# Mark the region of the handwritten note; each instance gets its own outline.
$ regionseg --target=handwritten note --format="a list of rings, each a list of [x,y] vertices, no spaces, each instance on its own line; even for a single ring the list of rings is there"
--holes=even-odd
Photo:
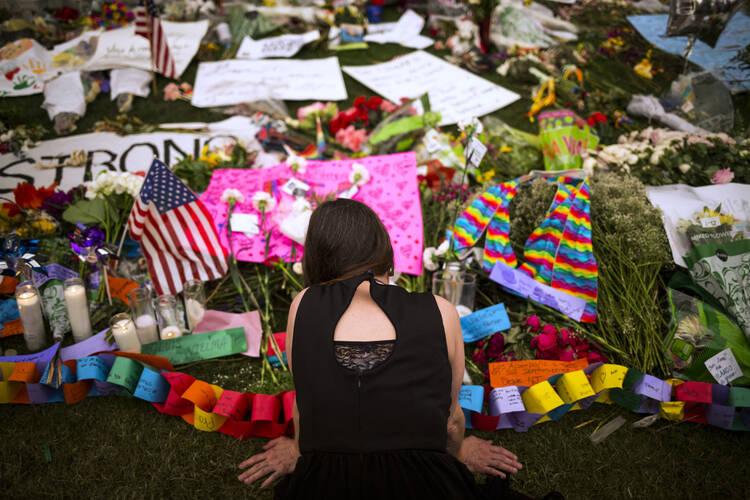
[[[688,381],[674,387],[675,399],[679,401],[683,401],[705,403],[713,403],[712,388],[712,384],[700,382],[696,382]]]
[[[631,388],[632,392],[663,402],[667,402],[671,400],[671,385],[664,381],[656,377],[646,374]]]
[[[202,431],[211,432],[217,431],[226,421],[228,417],[203,410],[199,407],[195,405],[194,420],[194,424],[195,428]]]
[[[466,385],[461,387],[458,398],[461,407],[466,410],[481,412],[484,398],[484,388],[481,386]]]
[[[731,349],[732,348],[728,348],[715,355],[705,361],[706,368],[717,381],[720,385],[726,385],[730,383],[734,380],[743,376],[743,373]]]
[[[165,378],[157,372],[146,367],[144,367],[133,395],[136,397],[152,402],[164,402],[169,391],[170,387]]]
[[[543,381],[528,388],[522,395],[522,400],[527,411],[532,413],[545,414],[560,406],[564,403],[549,382]]]
[[[402,97],[415,98],[428,93],[432,110],[441,112],[442,119],[441,125],[452,124],[464,119],[485,115],[503,107],[519,99],[519,95],[423,51],[416,51],[384,63],[361,66],[347,66],[342,69],[352,77],[392,102],[399,102]]]
[[[347,99],[347,94],[337,57],[323,59],[305,60],[230,60],[200,63],[197,72],[192,103],[195,107],[207,107],[229,105],[245,102],[264,99],[303,100],[310,99],[337,101]]]
[[[77,367],[77,376],[78,380],[91,380],[106,381],[109,371],[109,367],[105,361],[100,356],[89,356],[76,359]]]
[[[730,405],[737,407],[750,407],[750,389],[746,388],[735,387],[731,387],[730,389],[728,401]]]
[[[243,393],[229,390],[224,390],[215,405],[212,411],[216,414],[232,418],[236,420],[242,420],[248,409],[248,402]]]
[[[622,388],[623,382],[628,369],[624,366],[612,364],[603,364],[595,369],[591,377],[591,384],[595,392],[598,393],[606,389],[617,388]]]
[[[495,415],[521,411],[525,411],[522,398],[518,387],[509,386],[511,387],[506,387],[496,388],[491,391],[489,395],[489,401],[490,415]]]
[[[460,319],[464,342],[473,342],[497,332],[510,329],[510,322],[505,309],[504,305],[502,303],[477,311]]]
[[[565,373],[558,380],[556,386],[558,392],[563,401],[567,404],[571,404],[588,397],[596,395],[585,373],[581,370],[573,372]]]
[[[280,58],[293,56],[305,45],[320,38],[320,33],[316,30],[302,34],[289,34],[267,38],[260,40],[254,40],[248,36],[245,36],[237,52],[236,59],[258,59],[278,57]]]
[[[531,360],[489,363],[491,387],[520,386],[531,386],[547,379],[553,375],[563,373],[580,370],[586,367],[588,363],[586,359],[581,359],[573,361]]]
[[[15,335],[19,335],[23,333],[23,330],[20,318],[16,318],[7,322],[2,325],[2,329],[0,332],[0,338],[3,338]]]
[[[490,279],[523,296],[557,310],[576,321],[580,321],[582,315],[586,306],[586,301],[581,298],[562,292],[535,280],[524,273],[498,260],[490,275]]]
[[[248,348],[243,327],[191,335],[142,345],[142,353],[165,357],[174,365],[179,365],[203,359],[211,359],[243,352]]]
[[[138,383],[141,373],[144,368],[142,364],[129,358],[117,356],[107,377],[107,382],[118,385],[125,388],[131,393],[133,393]]]
[[[29,383],[37,383],[40,379],[40,375],[33,362],[24,362],[20,363],[16,363],[12,372],[7,380],[11,381]]]

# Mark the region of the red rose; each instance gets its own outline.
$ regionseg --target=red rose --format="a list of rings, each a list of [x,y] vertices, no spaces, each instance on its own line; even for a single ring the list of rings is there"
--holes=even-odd
[[[533,315],[526,318],[526,324],[531,330],[531,331],[535,332],[539,331],[539,329],[541,325],[540,320],[538,316]]]
[[[474,352],[472,356],[473,361],[478,364],[483,365],[487,363],[487,356],[484,350],[479,349]]]
[[[542,333],[544,334],[553,335],[557,336],[556,335],[558,332],[557,328],[553,325],[549,324],[546,324],[542,329]]]
[[[365,96],[358,96],[354,101],[353,106],[357,108],[362,106],[365,105],[366,100]]]
[[[560,354],[559,360],[564,361],[573,361],[576,359],[576,355],[574,350],[570,347],[566,347]]]

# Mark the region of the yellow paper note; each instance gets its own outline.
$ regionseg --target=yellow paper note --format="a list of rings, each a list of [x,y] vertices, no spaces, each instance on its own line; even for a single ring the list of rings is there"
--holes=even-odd
[[[612,404],[612,401],[610,397],[609,390],[605,388],[599,395],[595,402],[599,403],[608,404]]]
[[[196,429],[209,432],[217,431],[226,421],[227,417],[202,410],[199,406],[195,406],[194,425]]]
[[[581,370],[563,374],[558,380],[556,387],[559,395],[566,404],[570,404],[587,397],[593,396],[595,393],[585,373]]]
[[[599,392],[606,389],[617,388],[621,388],[628,369],[624,366],[613,364],[604,364],[592,372],[591,380],[591,384],[595,393]]]
[[[534,413],[545,414],[563,404],[563,402],[548,381],[543,381],[528,388],[522,395],[522,400],[527,411]]]
[[[22,388],[23,384],[19,382],[7,382],[15,368],[15,363],[11,362],[0,362],[0,372],[2,372],[2,382],[0,382],[0,404],[6,404],[13,400],[13,399]]]
[[[673,401],[671,402],[664,402],[660,403],[659,413],[664,419],[675,421],[682,421],[684,418],[684,413],[685,401]],[[672,378],[665,381],[673,387],[675,387],[685,382],[681,380]]]

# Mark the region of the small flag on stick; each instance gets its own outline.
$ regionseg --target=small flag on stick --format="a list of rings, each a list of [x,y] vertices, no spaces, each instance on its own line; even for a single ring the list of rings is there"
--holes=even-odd
[[[153,71],[160,73],[170,78],[177,78],[174,60],[171,55],[165,34],[160,21],[157,8],[153,0],[142,0],[138,8],[134,9],[135,15],[135,33],[148,39],[149,40],[152,64]]]

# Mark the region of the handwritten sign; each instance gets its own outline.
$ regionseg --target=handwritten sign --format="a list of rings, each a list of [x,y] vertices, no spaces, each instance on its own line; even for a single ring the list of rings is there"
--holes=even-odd
[[[622,388],[623,382],[628,369],[624,366],[612,364],[603,364],[595,369],[591,377],[591,382],[594,392],[598,393],[604,390],[614,388]]]
[[[484,388],[481,386],[466,385],[461,387],[458,398],[461,408],[472,411],[481,412],[484,398]]]
[[[491,387],[522,386],[531,386],[547,379],[553,375],[563,373],[580,370],[586,367],[588,363],[587,359],[579,359],[574,361],[530,360],[489,363]]]
[[[490,414],[495,415],[521,411],[525,411],[522,398],[518,387],[512,386],[507,387],[494,388],[489,395]]]
[[[245,36],[237,52],[236,59],[258,59],[278,57],[282,58],[293,56],[305,45],[320,38],[320,33],[316,30],[302,34],[289,34],[267,38],[260,40],[254,40],[248,36]]]
[[[460,319],[464,342],[473,342],[497,332],[510,329],[510,322],[505,309],[504,305],[502,303],[477,311]]]
[[[720,385],[726,385],[734,380],[743,376],[743,373],[739,366],[737,361],[730,348],[728,348],[715,355],[705,361],[706,368],[717,381]]]
[[[487,147],[476,137],[472,137],[466,155],[468,159],[469,163],[475,167],[479,167],[480,164],[487,151]]]
[[[197,72],[192,103],[195,107],[207,107],[228,105],[263,99],[301,100],[311,99],[336,101],[347,99],[347,94],[337,57],[330,58],[309,60],[230,60],[200,63]]]
[[[428,92],[432,110],[441,112],[442,120],[439,125],[452,124],[464,119],[485,115],[503,107],[519,99],[519,95],[436,57],[420,50],[405,55],[384,63],[360,66],[344,66],[343,71],[392,102],[400,102],[400,98],[416,98]]]
[[[582,315],[586,306],[585,300],[552,288],[535,280],[524,273],[498,260],[490,275],[490,279],[509,289],[514,291],[523,296],[557,310],[576,321],[580,321]]]
[[[0,332],[0,338],[3,338],[16,335],[19,335],[23,333],[23,330],[20,318],[17,318],[4,323]]]
[[[216,358],[242,352],[248,348],[243,328],[234,328],[169,339],[143,345],[141,349],[143,353],[165,357],[174,365],[179,365],[199,360]]]

